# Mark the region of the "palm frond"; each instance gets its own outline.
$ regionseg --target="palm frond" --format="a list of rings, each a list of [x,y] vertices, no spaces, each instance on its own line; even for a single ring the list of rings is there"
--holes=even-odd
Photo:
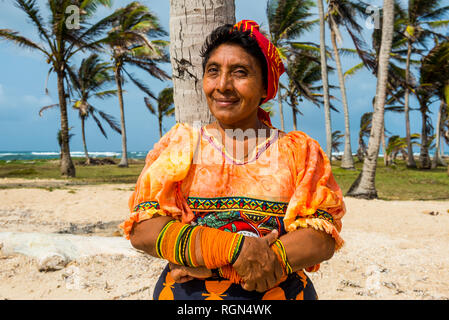
[[[148,98],[149,97],[144,97],[144,101],[146,106],[150,112],[151,113],[155,115],[157,115],[157,113],[155,109]]]
[[[19,35],[19,33],[12,30],[6,29],[0,29],[0,39],[8,40],[23,48],[38,50],[45,54],[49,59],[52,59],[52,57],[46,50],[36,43],[29,39],[25,37]]]
[[[106,113],[100,110],[97,110],[97,111],[102,118],[106,121],[111,128],[112,129],[118,133],[121,134],[121,130],[120,125],[117,120],[113,116]]]
[[[140,80],[134,77],[133,75],[126,71],[127,70],[123,68],[123,70],[131,81],[142,91],[152,98],[156,100],[158,100],[157,99],[147,85],[146,85]]]
[[[51,105],[45,106],[40,109],[39,112],[39,116],[42,116],[43,115],[43,111],[56,107],[59,107],[59,104],[53,104]]]
[[[100,120],[96,117],[94,112],[92,112],[90,113],[100,131],[103,135],[106,139],[107,137],[107,135],[102,125]]]
[[[344,79],[346,79],[348,77],[352,76],[365,67],[365,64],[362,62],[349,69],[344,73]]]
[[[46,41],[52,50],[53,51],[55,49],[50,38],[49,32],[42,23],[44,20],[42,16],[40,15],[38,7],[35,0],[16,0],[15,5],[20,9],[26,13],[28,17],[37,28],[40,38]]]

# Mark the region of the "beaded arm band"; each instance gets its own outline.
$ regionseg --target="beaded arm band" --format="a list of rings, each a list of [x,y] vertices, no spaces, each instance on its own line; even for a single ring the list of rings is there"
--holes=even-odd
[[[201,238],[201,250],[205,266],[209,269],[213,269],[221,267],[228,264],[233,264],[240,254],[244,241],[244,237],[240,234],[223,231],[217,229],[199,226],[192,226],[178,222],[174,220],[166,224],[159,234],[156,243],[156,252],[159,257],[179,265],[194,267],[200,266],[196,260],[195,253],[196,238],[199,234]]]

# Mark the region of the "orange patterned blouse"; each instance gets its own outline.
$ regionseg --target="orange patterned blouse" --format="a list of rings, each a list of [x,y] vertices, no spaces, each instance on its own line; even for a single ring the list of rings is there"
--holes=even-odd
[[[208,226],[239,233],[249,236],[263,236],[276,227],[281,234],[300,228],[310,227],[330,233],[335,240],[337,251],[344,243],[339,233],[342,227],[341,219],[345,212],[342,193],[332,174],[329,160],[317,142],[304,133],[297,131],[286,134],[276,129],[271,129],[271,135],[258,144],[245,162],[235,160],[206,128],[194,128],[186,124],[176,124],[170,131],[166,133],[148,154],[146,158],[146,163],[139,177],[134,191],[129,199],[130,217],[121,225],[128,240],[134,223],[149,219],[155,214],[171,216],[183,222]],[[318,271],[318,265],[306,269],[310,271]]]

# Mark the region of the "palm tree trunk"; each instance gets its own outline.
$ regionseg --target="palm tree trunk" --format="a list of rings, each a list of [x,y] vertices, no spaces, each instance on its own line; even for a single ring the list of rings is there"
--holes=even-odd
[[[228,23],[235,24],[235,5],[234,0],[212,0],[208,1],[198,0],[170,0],[170,59],[173,71],[172,76],[174,91],[175,117],[177,122],[189,123],[191,125],[199,123],[202,125],[210,123],[214,119],[209,110],[202,88],[202,60],[199,53],[204,41],[209,34],[217,27]]]
[[[284,131],[285,131],[284,122],[283,110],[282,99],[280,89],[279,87],[278,96],[278,101],[280,117],[281,126],[281,130]]]
[[[332,157],[332,140],[331,117],[330,111],[329,88],[328,82],[327,61],[326,51],[325,34],[324,9],[322,0],[317,0],[319,13],[320,25],[320,44],[321,66],[321,71],[323,86],[324,107],[325,119],[326,141],[326,153],[329,159],[333,158]]]
[[[407,85],[405,89],[404,102],[405,125],[406,129],[406,136],[407,150],[408,156],[406,162],[406,166],[409,168],[416,168],[416,163],[414,159],[412,143],[411,142],[410,122],[409,115],[410,110],[409,105],[409,91],[408,86],[410,75],[410,63],[412,48],[411,42],[408,40],[408,46],[406,62],[405,76],[405,80]]]
[[[354,163],[352,155],[350,131],[349,112],[347,98],[344,78],[342,70],[341,62],[336,41],[336,36],[335,32],[331,29],[331,37],[335,58],[337,69],[339,82],[342,98],[343,108],[344,112],[345,130],[345,144],[343,156],[341,164],[341,168],[346,169],[354,169]]]
[[[60,171],[62,176],[75,177],[76,171],[70,154],[69,137],[69,130],[67,110],[66,95],[64,85],[64,75],[62,70],[57,72],[57,82],[58,94],[60,110],[61,132],[61,164]]]
[[[90,159],[88,153],[86,141],[85,134],[85,118],[83,117],[81,117],[81,123],[82,139],[83,145],[86,161],[86,165],[90,165]]]
[[[159,127],[159,131],[160,137],[161,139],[163,134],[162,131],[162,126],[163,118],[161,114],[162,113],[159,113],[158,119]]]
[[[294,131],[297,131],[297,124],[296,109],[295,111],[296,106],[294,106],[292,107],[293,121],[293,125]]]
[[[388,76],[388,68],[392,42],[394,26],[394,0],[384,0],[383,5],[384,17],[383,21],[381,47],[379,53],[379,60],[376,96],[370,136],[368,144],[368,151],[363,164],[362,170],[359,176],[348,191],[347,196],[370,199],[377,198],[377,191],[375,187],[375,177],[380,144],[384,121],[384,108],[386,97],[386,92]]]
[[[429,153],[428,147],[427,124],[427,111],[426,113],[427,106],[425,105],[426,101],[420,101],[421,107],[420,105],[422,115],[421,144],[419,159],[420,165],[420,169],[430,169],[431,167],[431,161]]]
[[[384,158],[384,165],[387,166],[389,165],[389,159],[386,153],[386,146],[385,131],[385,127],[384,129],[385,124],[385,122],[382,129],[382,134],[381,139],[382,147]]]
[[[125,122],[124,105],[123,98],[122,83],[122,79],[119,65],[116,65],[114,69],[117,88],[117,93],[119,101],[120,114],[121,118],[121,125],[122,147],[122,157],[120,162],[118,166],[121,167],[128,167],[127,150],[127,146],[126,131]]]
[[[445,166],[446,165],[444,161],[440,156],[441,134],[441,128],[442,114],[444,110],[445,105],[445,101],[441,98],[439,111],[437,116],[436,135],[435,139],[436,139],[435,147],[435,151],[431,166],[432,168],[436,168],[437,166],[441,165]]]

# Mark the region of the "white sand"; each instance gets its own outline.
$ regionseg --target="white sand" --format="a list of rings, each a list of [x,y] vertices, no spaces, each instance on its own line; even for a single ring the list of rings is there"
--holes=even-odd
[[[343,220],[342,236],[347,244],[330,260],[322,264],[320,271],[309,274],[321,299],[449,299],[449,201],[369,201],[346,198],[348,212]],[[49,272],[38,272],[38,260],[30,256],[2,252],[0,256],[0,299],[149,299],[158,275],[165,263],[161,260],[152,258],[144,254],[131,255],[114,253],[82,256],[73,260],[63,269]],[[63,189],[34,189],[29,187],[45,184],[49,186],[61,186],[61,181],[35,181],[3,179],[0,184],[23,184],[28,188],[0,189],[0,232],[10,232],[73,233],[85,236],[119,236],[116,225],[128,216],[127,201],[133,185],[66,186],[62,182]],[[437,212],[431,216],[430,211]]]

